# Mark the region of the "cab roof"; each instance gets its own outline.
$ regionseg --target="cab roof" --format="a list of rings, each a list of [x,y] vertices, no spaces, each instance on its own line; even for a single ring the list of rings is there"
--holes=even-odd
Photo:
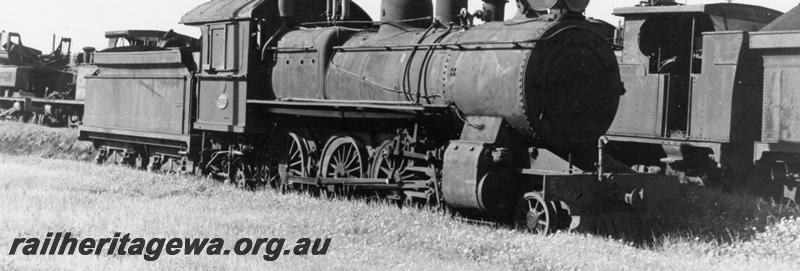
[[[784,14],[779,11],[764,7],[752,5],[732,3],[716,3],[714,4],[682,5],[648,6],[639,6],[618,8],[614,10],[613,14],[619,16],[628,18],[633,17],[645,17],[664,14],[706,14],[712,19],[718,31],[729,30],[758,30]]]
[[[212,0],[200,5],[183,16],[180,23],[188,25],[196,25],[211,22],[238,20],[250,19],[254,10],[262,4],[266,0]]]

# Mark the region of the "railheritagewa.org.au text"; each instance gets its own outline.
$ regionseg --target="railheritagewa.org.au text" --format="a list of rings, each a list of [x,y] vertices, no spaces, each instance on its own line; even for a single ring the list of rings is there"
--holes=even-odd
[[[78,238],[70,232],[46,233],[45,237],[17,238],[12,241],[8,255],[40,256],[53,255],[98,255],[141,256],[147,261],[155,261],[165,255],[173,256],[178,255],[224,255],[259,256],[266,261],[276,261],[283,255],[302,256],[310,255],[315,256],[327,255],[331,242],[331,238],[299,238],[294,241],[288,241],[284,238],[238,238],[231,247],[221,238],[146,238],[132,237],[130,233],[115,233],[111,238]]]

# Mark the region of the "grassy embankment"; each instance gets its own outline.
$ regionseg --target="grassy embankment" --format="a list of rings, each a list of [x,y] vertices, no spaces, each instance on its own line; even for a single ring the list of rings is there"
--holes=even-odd
[[[38,157],[47,158],[67,159],[88,161],[94,158],[94,151],[91,143],[78,141],[78,129],[65,129],[51,128],[14,122],[0,121],[0,153],[15,155],[30,155]]]
[[[536,236],[507,229],[467,224],[431,211],[397,208],[386,204],[312,198],[304,195],[281,195],[271,191],[248,192],[192,176],[162,175],[73,161],[46,159],[40,157],[85,158],[92,156],[81,147],[82,143],[51,143],[29,140],[38,144],[38,148],[19,147],[31,151],[29,156],[0,155],[0,231],[0,269],[49,269],[67,267],[71,269],[222,269],[281,269],[320,270],[383,269],[389,267],[402,270],[455,268],[503,270],[516,269],[674,269],[678,270],[735,269],[746,270],[759,269],[792,270],[800,265],[800,219],[783,217],[790,213],[780,207],[746,196],[691,189],[666,217],[670,231],[650,247],[636,247],[621,241],[579,234],[559,234],[547,237]],[[110,237],[116,232],[128,232],[141,237],[223,237],[229,242],[241,237],[329,237],[333,238],[329,255],[308,257],[285,256],[272,263],[263,261],[260,256],[164,256],[157,262],[145,262],[141,256],[7,256],[11,240],[17,237],[37,237],[53,231],[71,231],[82,237]],[[9,145],[9,134],[19,133],[43,138],[61,138],[68,142],[72,131],[25,127],[0,123],[0,143]],[[57,149],[78,151],[81,155],[55,153]],[[41,133],[55,133],[61,136],[48,136]],[[9,133],[8,127],[21,129]],[[26,152],[10,150],[18,155]]]

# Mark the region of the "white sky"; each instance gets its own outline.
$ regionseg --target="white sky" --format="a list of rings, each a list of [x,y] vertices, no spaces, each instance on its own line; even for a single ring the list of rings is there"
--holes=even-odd
[[[106,47],[104,33],[108,30],[139,29],[174,30],[181,33],[197,37],[200,33],[196,28],[183,26],[177,23],[182,15],[207,0],[2,0],[0,19],[0,31],[17,32],[21,34],[25,45],[49,52],[53,34],[73,38],[73,52],[85,46],[93,46],[101,49]],[[594,0],[589,5],[587,16],[602,19],[616,25],[620,19],[610,14],[614,8],[635,5],[640,0]],[[736,3],[757,4],[785,12],[798,4],[798,0],[775,0],[771,1],[745,0],[732,0]],[[381,0],[353,0],[358,3],[377,20]],[[693,4],[721,2],[724,0],[677,0]],[[470,0],[470,12],[481,8],[481,0]],[[514,0],[511,0],[508,6],[508,14],[515,12]]]

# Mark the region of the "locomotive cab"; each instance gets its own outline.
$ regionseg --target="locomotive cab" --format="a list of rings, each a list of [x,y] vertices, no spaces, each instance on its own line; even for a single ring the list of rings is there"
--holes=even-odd
[[[688,130],[689,112],[689,97],[694,75],[701,73],[702,63],[702,33],[714,30],[710,17],[704,14],[665,14],[651,17],[646,19],[639,30],[639,48],[632,48],[637,49],[648,58],[647,70],[651,74],[662,74],[666,80],[667,99],[670,101],[666,110],[665,129],[667,136],[672,137],[685,135]]]
[[[627,92],[623,97],[615,120],[608,133],[612,141],[612,152],[625,163],[640,169],[662,167],[659,171],[686,175],[685,181],[702,183],[735,168],[744,168],[748,159],[735,159],[733,153],[746,155],[748,147],[758,136],[761,97],[760,58],[748,48],[749,31],[758,30],[779,16],[781,12],[757,6],[725,3],[700,5],[680,5],[670,1],[663,3],[615,9],[614,14],[625,18],[623,30],[625,37],[620,65],[621,73]]]
[[[270,99],[274,98],[269,79],[268,70],[270,65],[274,65],[274,56],[264,47],[274,47],[276,42],[289,30],[294,30],[304,22],[323,22],[327,19],[322,11],[327,9],[325,1],[306,0],[280,1],[242,0],[222,1],[215,0],[203,4],[183,16],[180,23],[200,28],[203,39],[199,74],[197,78],[198,106],[194,128],[222,132],[240,132],[263,129],[263,122],[256,116],[256,112],[246,110],[248,99]],[[368,15],[355,3],[351,3],[347,20],[371,21]],[[278,3],[288,11],[278,10]],[[290,19],[283,12],[292,14]]]

